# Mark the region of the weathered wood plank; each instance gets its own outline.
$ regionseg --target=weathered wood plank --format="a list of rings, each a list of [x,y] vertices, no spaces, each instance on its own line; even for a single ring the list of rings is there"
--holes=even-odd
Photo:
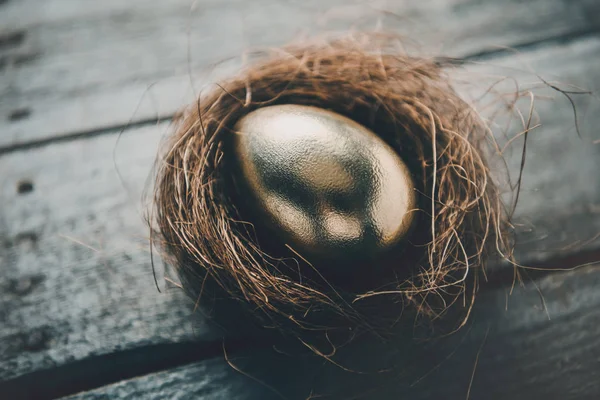
[[[503,46],[518,46],[551,37],[579,35],[599,30],[600,5],[592,0],[573,2],[554,0],[517,1],[463,0],[420,2],[393,1],[374,5],[363,1],[348,2],[340,0],[298,2],[269,0],[253,1],[178,0],[159,4],[145,0],[126,2],[112,0],[96,5],[69,0],[10,2],[0,5],[0,35],[19,37],[0,51],[4,72],[0,84],[0,148],[53,137],[119,126],[130,120],[146,120],[169,115],[194,97],[194,92],[211,79],[208,75],[211,64],[229,56],[237,56],[246,48],[258,45],[280,45],[300,34],[339,30],[351,27],[375,27],[380,20],[385,27],[407,35],[423,44],[425,51],[456,56],[478,53]],[[193,72],[195,89],[190,83],[188,68]]]
[[[599,38],[595,36],[573,42],[558,44],[525,53],[516,53],[512,56],[474,64],[455,74],[455,78],[472,79],[479,77],[496,82],[501,77],[509,77],[504,88],[509,93],[513,93],[517,84],[522,92],[531,87],[535,97],[535,112],[533,124],[541,123],[540,127],[531,131],[527,140],[527,150],[517,211],[519,241],[517,249],[527,259],[531,261],[548,259],[552,257],[598,247],[600,243],[600,182],[597,177],[600,166],[600,132],[596,120],[600,114],[600,101],[597,96],[600,79],[600,72],[593,65],[596,61],[587,60],[600,58]],[[504,155],[513,185],[518,180],[523,142],[523,136],[513,142]],[[500,147],[522,129],[522,123],[515,121],[506,136],[502,134],[504,120],[500,119],[493,128]],[[592,91],[593,95],[570,94],[577,111],[575,115],[570,99],[540,81],[540,77],[548,83],[572,92]],[[529,110],[529,98],[525,95],[518,107],[526,117]],[[496,109],[497,105],[484,111],[484,115]],[[465,86],[458,84],[461,91],[468,92]],[[576,116],[578,121],[579,135],[576,129]],[[508,194],[505,198],[507,204],[511,198]]]
[[[158,294],[154,288],[139,200],[161,136],[168,127],[165,123],[128,130],[119,141],[117,135],[105,135],[4,154],[0,159],[2,175],[0,219],[3,247],[0,254],[3,272],[0,276],[0,380],[96,355],[158,343],[185,341],[193,338],[207,340],[216,336],[199,316],[192,322],[191,305],[177,293]],[[600,214],[592,212],[600,201],[600,189],[597,183],[597,172],[600,168],[600,146],[590,145],[589,135],[582,141],[571,131],[570,104],[566,103],[539,102],[538,109],[541,119],[548,122],[532,135],[522,195],[517,213],[518,220],[530,220],[535,228],[522,242],[519,257],[522,262],[543,260],[568,254],[567,245],[587,242],[586,249],[597,249],[599,239],[591,240],[600,230]],[[600,39],[594,38],[561,46],[541,49],[523,56],[538,72],[557,75],[566,80],[599,82]],[[597,101],[589,109],[584,122],[592,128],[600,124]],[[508,165],[518,166],[519,153],[508,154]],[[506,65],[519,61],[515,58],[506,58]]]
[[[179,341],[186,338],[210,336],[202,321],[194,326],[189,305],[176,293],[158,294],[153,281],[145,229],[141,218],[139,192],[149,171],[152,158],[164,124],[157,128],[146,128],[124,138],[117,150],[117,162],[122,163],[126,158],[125,175],[137,177],[135,181],[127,180],[122,186],[112,160],[112,153],[116,143],[116,135],[46,147],[35,151],[11,154],[0,158],[0,168],[3,172],[0,219],[3,249],[1,253],[0,305],[0,381],[32,370],[49,367],[96,354],[157,342]],[[23,189],[23,182],[29,182],[33,189],[28,193],[18,193],[19,188]]]
[[[255,384],[251,379],[235,372],[225,363],[221,357],[199,362],[189,366],[141,376],[106,386],[97,391],[82,392],[69,397],[75,399],[139,398],[148,399],[221,399],[225,400],[234,399],[265,399],[271,394],[268,390]],[[56,369],[47,372],[58,379],[54,381],[47,379],[36,380],[34,384],[30,384],[33,380],[0,382],[0,387],[4,397],[13,400],[54,399],[65,395],[61,388],[57,389],[57,381],[68,382],[67,389],[73,389],[69,394],[81,391],[81,378],[84,382],[89,377],[78,375],[79,371]],[[106,375],[111,375],[105,370],[101,364],[98,372]]]
[[[345,367],[362,373],[346,371],[316,356],[285,355],[269,351],[250,352],[243,357],[231,357],[231,361],[246,374],[262,382],[248,382],[237,391],[244,392],[262,388],[263,392],[247,398],[300,400],[309,398],[346,399],[396,399],[400,398],[423,399],[526,399],[539,398],[559,400],[596,398],[600,391],[599,369],[600,361],[600,344],[597,340],[600,323],[600,292],[596,289],[600,283],[600,264],[575,271],[550,274],[534,283],[516,289],[510,295],[507,288],[489,291],[480,295],[470,324],[453,336],[426,341],[400,340],[396,343],[379,344],[359,338],[354,355],[338,361]],[[179,398],[196,398],[198,390],[206,387],[204,363],[199,363],[151,376],[112,385],[73,396],[68,399],[99,398],[121,394],[135,397],[154,398],[163,393],[163,382],[167,390],[178,389]],[[219,399],[220,391],[204,391],[205,398]],[[238,380],[232,369],[231,376],[222,380],[236,385]],[[225,361],[214,361],[216,371],[221,372]],[[390,371],[376,371],[376,366],[390,366]]]

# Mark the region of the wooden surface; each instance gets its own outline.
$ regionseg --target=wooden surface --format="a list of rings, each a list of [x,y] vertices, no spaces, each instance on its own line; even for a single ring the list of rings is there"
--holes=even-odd
[[[96,391],[77,394],[68,398],[75,399],[97,400],[104,399],[133,398],[154,399],[158,400],[167,399],[177,400],[182,399],[248,400],[253,399],[265,399],[273,394],[258,385],[253,385],[251,380],[240,374],[232,374],[229,366],[218,359],[214,359],[167,371],[155,373],[104,387]]]
[[[317,358],[287,356],[271,351],[250,352],[230,359],[232,363],[262,383],[250,382],[246,386],[256,391],[248,399],[308,399],[311,392],[329,399],[399,399],[465,399],[469,390],[471,399],[594,399],[599,391],[598,381],[600,352],[597,342],[600,323],[599,304],[600,264],[565,274],[552,274],[524,288],[519,288],[509,297],[506,289],[493,290],[480,296],[471,323],[454,336],[439,341],[387,343],[383,348],[363,339],[357,346],[362,353],[358,363],[347,360],[345,367],[353,367],[360,372],[350,373]],[[73,396],[70,400],[113,396],[118,393],[141,394],[150,398],[165,398],[171,395],[173,386],[180,387],[179,398],[199,398],[191,391],[205,387],[206,361],[170,371],[168,378],[147,376]],[[394,367],[391,371],[376,371],[372,368],[384,364]],[[538,289],[543,293],[546,302],[544,308]],[[218,390],[215,395],[206,397],[220,399]]]
[[[130,120],[143,121],[169,116],[187,102],[210,80],[212,71],[219,77],[235,69],[239,62],[231,62],[216,70],[213,65],[227,57],[239,57],[243,50],[256,46],[279,45],[299,35],[335,31],[352,27],[373,29],[380,25],[408,36],[407,42],[419,42],[427,52],[438,55],[467,56],[498,50],[506,46],[525,46],[549,39],[592,34],[598,30],[597,1],[530,0],[526,2],[511,0],[494,0],[378,1],[374,2],[337,0],[320,1],[272,0],[245,1],[241,0],[179,0],[164,2],[108,0],[96,5],[72,0],[7,0],[0,11],[0,24],[4,37],[13,37],[0,50],[4,78],[0,84],[0,117],[5,118],[0,147],[11,147],[58,137],[118,128]],[[194,72],[194,89],[190,86],[189,70]]]
[[[504,74],[517,77],[522,86],[539,80],[531,70],[547,79],[594,89],[600,84],[600,6],[594,1],[480,1],[388,2],[377,7],[341,2],[258,1],[186,1],[160,2],[136,1],[77,2],[73,0],[10,0],[0,4],[0,248],[0,393],[10,393],[15,398],[48,398],[91,389],[73,398],[277,398],[274,392],[226,366],[220,332],[210,325],[175,288],[161,280],[162,295],[154,286],[140,198],[161,137],[169,129],[168,122],[155,123],[156,116],[168,117],[210,79],[235,70],[236,61],[215,69],[211,65],[250,46],[282,44],[297,33],[370,26],[378,19],[386,26],[419,36],[426,52],[451,56],[472,56],[465,70],[480,76]],[[597,343],[600,272],[594,265],[571,272],[532,273],[532,283],[508,297],[512,271],[502,267],[479,297],[470,327],[433,345],[407,339],[394,347],[366,339],[357,343],[345,360],[365,368],[388,364],[396,374],[348,374],[312,357],[290,358],[270,351],[268,342],[240,337],[226,339],[225,346],[246,372],[276,388],[286,398],[307,398],[310,389],[340,398],[397,398],[400,394],[417,398],[466,398],[477,352],[481,349],[470,398],[592,398],[600,392],[600,347]],[[583,137],[574,132],[572,109],[568,100],[553,90],[538,90],[537,109],[543,126],[529,136],[527,161],[517,215],[519,224],[519,261],[556,270],[599,259],[600,229],[600,148],[599,141],[600,104],[595,98],[576,96]],[[516,140],[514,150],[506,154],[513,179],[520,164],[520,143]],[[455,351],[454,355],[416,385],[409,386]],[[497,46],[518,46],[519,52],[497,51]],[[376,385],[386,385],[376,394],[362,392]],[[297,378],[311,372],[311,380]],[[394,11],[394,17],[378,10]]]

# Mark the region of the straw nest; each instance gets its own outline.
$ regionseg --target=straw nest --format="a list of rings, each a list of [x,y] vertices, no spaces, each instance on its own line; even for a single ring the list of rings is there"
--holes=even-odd
[[[392,327],[407,307],[429,318],[437,318],[455,304],[467,315],[474,301],[478,280],[488,258],[508,248],[506,216],[486,161],[489,131],[475,109],[460,99],[449,83],[443,66],[433,60],[408,56],[401,50],[396,37],[365,34],[325,41],[315,41],[252,54],[253,62],[236,76],[221,82],[205,93],[175,121],[175,128],[158,160],[152,217],[153,243],[158,245],[167,261],[177,272],[186,291],[195,301],[210,303],[218,296],[236,300],[264,325],[295,332],[363,328],[385,331]],[[258,108],[276,104],[296,104],[317,106],[347,116],[372,130],[393,148],[411,170],[419,195],[419,217],[416,228],[397,256],[382,260],[381,273],[361,279],[362,286],[329,278],[320,272],[327,269],[299,256],[283,243],[268,240],[245,207],[246,195],[237,177],[235,160],[230,146],[234,126],[241,117]]]

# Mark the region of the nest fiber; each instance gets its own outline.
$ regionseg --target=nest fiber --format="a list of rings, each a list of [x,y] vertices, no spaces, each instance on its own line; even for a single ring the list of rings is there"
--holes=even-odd
[[[215,297],[215,287],[228,298],[236,300],[266,325],[295,329],[331,329],[362,325],[374,326],[374,316],[384,308],[388,316],[377,321],[395,321],[408,306],[425,316],[438,317],[454,303],[468,311],[474,300],[478,279],[489,256],[506,248],[505,219],[498,193],[486,162],[486,149],[490,146],[489,131],[473,107],[462,101],[450,85],[444,66],[431,60],[405,55],[397,38],[384,35],[364,34],[330,40],[308,42],[251,54],[253,62],[236,76],[218,83],[208,90],[175,121],[175,129],[158,160],[153,213],[154,240],[161,248],[168,262],[177,272],[186,291],[201,304]],[[231,150],[233,128],[238,120],[255,109],[277,104],[293,104],[317,106],[347,116],[373,131],[394,149],[411,171],[419,194],[419,215],[417,227],[397,255],[382,261],[381,275],[365,279],[369,287],[346,286],[320,273],[322,266],[304,259],[283,243],[269,241],[244,207],[246,195],[236,173],[235,157]]]

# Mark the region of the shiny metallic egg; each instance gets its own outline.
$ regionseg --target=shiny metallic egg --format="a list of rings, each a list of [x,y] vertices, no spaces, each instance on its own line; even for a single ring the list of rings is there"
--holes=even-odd
[[[347,117],[317,107],[294,105],[277,105],[257,109],[239,120],[235,127],[234,147],[242,178],[255,201],[257,214],[267,219],[266,223],[278,237],[300,254],[309,258],[315,256],[330,259],[345,259],[349,257],[370,258],[396,246],[408,232],[414,220],[416,201],[416,194],[409,170],[394,150],[373,132]]]

